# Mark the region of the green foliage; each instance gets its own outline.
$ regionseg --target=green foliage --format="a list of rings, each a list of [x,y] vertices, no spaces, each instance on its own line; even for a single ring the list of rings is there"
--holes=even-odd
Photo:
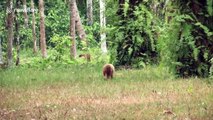
[[[210,74],[210,78],[212,78],[213,80],[213,58],[211,58],[210,63],[211,61],[211,66],[209,71],[211,72],[208,74]]]
[[[177,12],[174,17],[174,13],[169,14],[167,15],[172,15],[166,17],[170,18],[169,24],[168,22],[164,23],[163,27],[159,27],[160,32],[161,30],[160,36],[158,42],[158,49],[160,53],[161,59],[161,65],[166,66],[168,66],[173,72],[178,74],[178,75],[186,77],[191,76],[198,76],[205,77],[209,76],[209,72],[210,64],[209,60],[212,58],[211,48],[207,44],[212,44],[211,37],[212,37],[212,33],[209,26],[204,25],[204,23],[199,22],[199,20],[194,16],[189,14],[185,14],[185,11],[182,11],[183,13],[177,11]],[[172,16],[173,16],[172,20],[171,17]]]
[[[20,29],[19,33],[20,37],[20,40],[21,48],[31,48],[33,45],[32,38],[33,40],[32,35],[32,29],[30,28],[26,28],[24,27]]]
[[[110,57],[109,59],[110,53],[109,53],[106,55],[103,54],[100,47],[99,48],[100,44],[99,43],[98,47],[94,47],[89,49],[89,52],[91,56],[91,60],[90,64],[95,64],[93,65],[103,63],[109,63],[109,61]]]
[[[109,25],[114,25],[118,23],[119,20],[120,22],[119,15],[118,17],[117,12],[119,7],[117,6],[119,6],[118,2],[116,2],[113,0],[107,0],[106,2],[105,0],[106,6],[105,8],[106,12],[105,10],[106,22],[107,20],[106,24]],[[99,8],[97,13],[96,16],[97,14],[99,19],[100,16],[99,15],[100,10],[99,12],[100,8]],[[98,1],[98,5],[99,7],[99,2]],[[100,20],[98,19],[98,23]]]
[[[57,61],[63,61],[67,59],[68,58],[69,60],[69,57],[65,57],[65,56],[69,56],[69,50],[71,49],[69,49],[71,45],[70,46],[71,40],[70,36],[64,36],[60,37],[59,35],[55,34],[51,39],[51,43],[52,43],[54,47],[52,49],[52,54],[48,55],[52,57],[52,60]]]
[[[157,47],[158,45],[158,50],[160,54],[160,65],[163,66],[167,66],[170,70],[172,73],[176,73],[176,65],[181,64],[177,62],[178,57],[177,54],[175,54],[178,50],[182,49],[178,40],[179,40],[179,37],[180,23],[178,23],[176,19],[175,19],[168,23],[163,24],[163,26],[159,26],[158,28],[160,32],[160,36],[159,37]]]
[[[213,0],[207,0],[207,6],[206,7],[209,15],[212,16],[213,16]]]
[[[87,34],[87,39],[89,43],[89,47],[97,47],[98,43],[100,39],[100,26],[99,22],[95,22],[91,25],[87,25],[87,27],[85,24],[84,28]],[[84,49],[82,48],[80,47],[80,49]],[[79,38],[78,40],[80,40]]]
[[[55,35],[51,41],[55,44],[56,44],[55,47],[49,48],[48,51],[48,55],[46,59],[42,58],[40,54],[34,55],[33,55],[31,50],[22,51],[21,54],[21,64],[20,66],[24,68],[33,68],[42,69],[61,68],[69,68],[70,66],[77,65],[81,65],[85,64],[96,65],[100,64],[109,63],[110,57],[111,54],[104,55],[101,53],[101,49],[98,47],[88,48],[88,50],[86,51],[78,51],[78,54],[76,59],[70,59],[70,41],[69,43],[70,39],[68,36],[59,37],[61,36]],[[87,59],[78,57],[79,54],[90,54],[91,56],[91,61],[87,61]]]
[[[0,24],[0,38],[3,39],[1,38],[6,36],[7,35],[3,32],[5,32],[5,26],[4,28],[5,24],[5,21],[4,21],[6,13],[5,15],[5,11],[6,12],[3,7],[1,7],[2,6],[4,6],[4,4],[0,2],[0,18],[1,19]]]
[[[198,23],[195,23],[195,27],[196,26],[200,28],[204,31],[207,36],[208,37],[213,36],[213,32],[211,32],[209,28],[201,23],[200,22],[196,22]]]
[[[61,36],[68,36],[69,34],[69,29],[70,17],[69,19],[70,14],[68,6],[70,4],[68,4],[64,1],[48,1],[50,2],[46,2],[47,9],[45,13],[46,15],[45,20],[47,41],[48,44],[50,39],[56,34],[60,35]]]
[[[129,6],[129,2],[125,1],[124,5],[123,6],[124,15],[126,18],[128,10],[130,9]]]
[[[73,64],[76,64],[76,62],[70,59],[69,60],[69,55],[63,55],[61,56],[61,60],[56,61],[57,59],[56,55],[58,55],[58,52],[56,50],[52,49],[48,49],[48,57],[46,58],[45,59],[38,55],[39,56],[28,56],[28,57],[21,60],[21,64],[20,66],[24,68],[30,68],[45,69],[54,68],[52,67],[61,68],[66,68]]]
[[[114,47],[117,51],[116,56],[117,56],[117,60],[116,60],[118,65],[133,65],[136,67],[142,67],[146,65],[144,64],[148,64],[153,62],[156,56],[155,50],[156,46],[155,47],[156,42],[153,35],[152,26],[152,21],[153,17],[149,10],[143,5],[141,5],[137,7],[136,6],[134,11],[131,12],[133,13],[128,13],[128,16],[124,19],[120,21],[119,25],[116,25],[116,29],[113,28],[112,30],[114,34],[110,34],[110,39],[115,39],[114,41],[110,41],[112,42]],[[128,8],[131,9],[133,8]]]

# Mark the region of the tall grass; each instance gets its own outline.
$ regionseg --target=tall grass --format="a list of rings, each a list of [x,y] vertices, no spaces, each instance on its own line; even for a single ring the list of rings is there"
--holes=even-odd
[[[82,64],[84,65],[72,65],[68,67],[62,68],[63,67],[57,68],[46,68],[42,69],[32,68],[17,67],[10,69],[8,69],[0,70],[0,86],[3,87],[16,87],[25,88],[33,86],[39,86],[47,84],[66,83],[80,83],[84,84],[93,83],[102,83],[106,82],[103,77],[102,74],[102,64],[96,65]],[[140,70],[130,70],[132,69],[127,70],[123,69],[124,70],[116,70],[115,77],[112,81],[113,82],[132,82],[156,80],[163,80],[175,78],[166,70],[164,68],[163,70],[158,68],[159,67],[148,67]]]

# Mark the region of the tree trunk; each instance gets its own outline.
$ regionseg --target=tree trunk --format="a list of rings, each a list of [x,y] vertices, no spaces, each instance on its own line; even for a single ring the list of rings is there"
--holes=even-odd
[[[75,34],[75,30],[76,16],[76,10],[74,5],[76,4],[76,0],[70,0],[70,13],[71,11],[70,18],[70,33],[72,42],[70,50],[70,54],[71,58],[74,58],[75,59],[77,55],[76,46]]]
[[[46,45],[45,30],[45,20],[44,16],[45,18],[44,11],[44,5],[43,0],[39,0],[39,8],[40,22],[40,39],[41,49],[42,57],[45,58],[47,57]]]
[[[105,0],[100,0],[100,24],[101,30],[100,30],[101,44],[101,49],[103,53],[107,53],[106,37],[105,29],[106,25],[105,10]]]
[[[86,42],[86,45],[88,45],[88,43],[86,39],[86,34],[84,30],[83,25],[82,25],[80,16],[78,10],[76,2],[74,4],[74,8],[76,12],[76,26],[78,34],[81,40]]]
[[[26,29],[28,26],[28,20],[27,9],[26,0],[22,0],[23,4],[24,13],[23,11],[24,17],[24,23]]]
[[[0,64],[3,64],[3,59],[2,50],[1,41],[1,37],[0,40]]]
[[[19,37],[20,39],[19,34],[19,25],[18,18],[18,14],[19,13],[15,12],[15,35],[16,49],[17,55],[16,62],[16,66],[19,65],[20,61],[20,46]],[[19,9],[19,0],[16,0],[16,8]]]
[[[7,3],[7,31],[8,29],[7,34],[8,32],[7,37],[7,59],[8,67],[12,66],[13,64],[13,56],[12,52],[13,44],[13,37],[14,39],[13,32],[13,21],[14,23],[13,16],[13,0],[8,0]]]
[[[93,3],[92,5],[92,0],[87,0],[87,23],[88,25],[92,25],[93,23],[93,5],[92,7]]]
[[[34,8],[34,4],[33,0],[31,0],[31,4],[32,14],[32,27],[33,41],[33,52],[34,54],[37,53],[37,41],[36,34],[35,23],[36,25],[35,20]]]

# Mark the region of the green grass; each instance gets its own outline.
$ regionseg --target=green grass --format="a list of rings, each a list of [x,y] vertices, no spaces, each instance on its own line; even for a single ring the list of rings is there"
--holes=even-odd
[[[167,70],[163,70],[156,67],[150,67],[140,70],[120,70],[116,71],[115,79],[107,81],[103,79],[102,72],[102,65],[79,65],[62,68],[49,68],[45,69],[25,68],[15,68],[0,71],[0,119],[111,119],[185,119],[210,120],[213,115],[213,93],[212,80],[194,78],[184,79],[175,79]]]

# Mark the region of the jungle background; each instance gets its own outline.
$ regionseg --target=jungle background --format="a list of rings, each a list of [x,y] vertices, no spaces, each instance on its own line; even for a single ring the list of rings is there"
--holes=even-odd
[[[113,119],[211,119],[213,115],[213,90],[212,86],[213,72],[213,0],[2,0],[0,3],[0,74],[0,119],[7,119]],[[114,80],[104,80],[102,73],[102,68],[105,63],[110,63],[114,65],[116,69]]]

